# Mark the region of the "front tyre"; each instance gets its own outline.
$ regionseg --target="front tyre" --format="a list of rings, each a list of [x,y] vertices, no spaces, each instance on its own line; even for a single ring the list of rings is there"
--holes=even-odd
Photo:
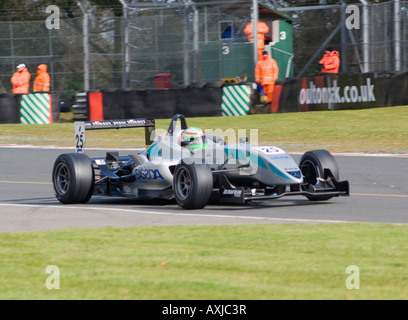
[[[88,202],[92,195],[94,190],[94,171],[89,157],[83,154],[69,153],[71,154],[62,154],[55,161],[52,174],[52,179],[56,198],[61,202],[65,204],[84,203]]]
[[[213,177],[209,165],[204,164],[186,163],[183,159],[180,164],[176,168],[173,177],[173,188],[175,199],[180,206],[186,209],[200,209],[206,206],[210,199],[213,189]]]
[[[334,157],[326,150],[313,150],[305,153],[301,158],[299,165],[303,175],[305,184],[304,188],[307,190],[310,185],[315,185],[319,183],[319,179],[324,179],[324,170],[329,169],[335,178],[339,181],[339,171],[337,163]],[[331,199],[333,196],[307,196],[308,199],[312,201],[327,200]]]

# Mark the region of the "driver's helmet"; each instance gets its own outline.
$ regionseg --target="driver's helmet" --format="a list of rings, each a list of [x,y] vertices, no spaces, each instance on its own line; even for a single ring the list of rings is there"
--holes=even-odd
[[[190,127],[182,131],[181,136],[181,141],[183,146],[187,145],[189,149],[193,150],[194,149],[199,149],[207,147],[206,138],[204,133],[202,129],[195,127]]]

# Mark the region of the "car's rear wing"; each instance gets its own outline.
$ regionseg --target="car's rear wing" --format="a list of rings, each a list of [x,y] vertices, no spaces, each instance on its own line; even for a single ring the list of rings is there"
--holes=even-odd
[[[145,127],[145,139],[146,147],[150,146],[154,139],[155,121],[154,119],[138,118],[135,119],[113,120],[91,121],[79,122],[75,122],[75,147],[77,153],[83,153],[86,139],[86,130],[120,129],[125,128],[138,128]]]

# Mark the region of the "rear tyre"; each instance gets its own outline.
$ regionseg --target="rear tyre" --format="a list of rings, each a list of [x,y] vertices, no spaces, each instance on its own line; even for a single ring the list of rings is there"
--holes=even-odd
[[[72,153],[70,154],[62,154],[55,161],[53,169],[52,177],[56,198],[61,202],[65,204],[84,203],[89,202],[94,190],[94,171],[89,157],[83,154],[78,154]]]
[[[300,161],[299,166],[302,172],[304,178],[305,186],[303,186],[304,190],[308,190],[310,185],[316,185],[319,179],[324,179],[324,170],[329,168],[334,177],[339,181],[339,171],[337,163],[334,157],[326,150],[313,150],[307,152],[302,156]],[[334,196],[307,196],[309,200],[314,201],[329,200]]]
[[[213,177],[209,165],[205,164],[186,163],[183,159],[180,164],[175,169],[173,177],[173,188],[175,199],[180,206],[186,209],[200,209],[206,206],[210,199],[213,189]]]

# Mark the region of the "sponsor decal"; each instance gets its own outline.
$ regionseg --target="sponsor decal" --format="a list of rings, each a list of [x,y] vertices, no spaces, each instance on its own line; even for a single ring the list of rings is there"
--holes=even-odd
[[[287,173],[294,177],[294,178],[299,179],[303,176],[302,175],[301,171],[297,170],[299,171],[291,171],[289,170],[291,169],[287,170]]]
[[[227,196],[240,197],[241,197],[242,193],[242,190],[230,189],[226,189],[223,191],[223,195]]]
[[[287,155],[282,155],[280,156],[273,156],[269,157],[269,159],[274,160],[286,160],[291,158]]]
[[[158,169],[137,169],[135,173],[136,179],[143,180],[165,180]]]
[[[283,150],[280,149],[276,147],[269,146],[267,147],[259,147],[259,150],[264,153],[269,154],[283,153]]]
[[[96,159],[95,162],[97,165],[105,165],[106,163],[105,159]]]
[[[309,81],[308,88],[301,88],[299,95],[299,102],[301,105],[310,104],[323,104],[334,103],[339,104],[348,103],[371,102],[375,102],[376,98],[374,92],[375,86],[372,82],[371,78],[366,78],[366,82],[365,85],[351,85],[339,86],[337,80],[333,80],[332,86],[326,87],[319,86],[313,81]]]
[[[130,194],[132,190],[131,189],[128,185],[123,185],[123,193],[128,194]]]

